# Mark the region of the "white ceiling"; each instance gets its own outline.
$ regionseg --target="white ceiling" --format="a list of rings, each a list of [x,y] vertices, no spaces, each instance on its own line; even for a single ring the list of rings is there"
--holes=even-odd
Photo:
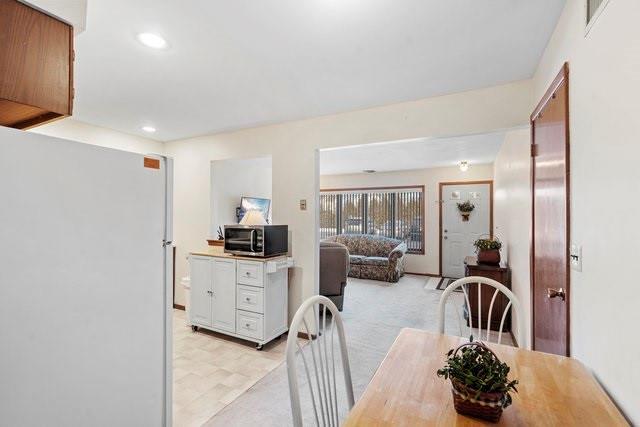
[[[320,155],[320,175],[361,173],[365,170],[373,170],[381,172],[432,168],[437,167],[456,166],[462,161],[467,161],[472,169],[473,165],[493,163],[505,138],[505,131],[492,133],[444,138],[426,138],[403,141],[361,145],[335,149],[321,150]]]
[[[149,137],[140,128],[150,124],[158,130],[151,138],[170,140],[269,123],[305,118],[490,86],[531,77],[566,0],[213,0],[89,0],[86,30],[76,38],[76,90],[75,115],[79,120]],[[138,32],[153,32],[165,36],[170,47],[157,52],[142,45],[135,39]]]

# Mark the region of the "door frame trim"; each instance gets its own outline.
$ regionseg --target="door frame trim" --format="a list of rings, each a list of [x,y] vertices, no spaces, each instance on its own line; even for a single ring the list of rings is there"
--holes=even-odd
[[[439,231],[438,235],[439,245],[439,252],[438,256],[439,260],[439,277],[442,277],[442,258],[443,260],[442,251],[442,242],[443,238],[442,234],[443,224],[442,209],[443,201],[442,197],[443,191],[443,186],[450,185],[464,185],[485,184],[489,184],[489,200],[490,204],[489,208],[490,210],[489,214],[490,218],[490,238],[493,238],[494,214],[493,191],[493,180],[473,180],[469,181],[455,181],[439,182],[438,205],[439,203]]]
[[[571,356],[571,331],[570,327],[571,311],[571,275],[570,260],[571,230],[570,163],[570,116],[569,112],[570,102],[569,63],[565,62],[540,101],[530,116],[531,150],[530,164],[531,192],[531,222],[530,245],[530,288],[531,322],[531,349],[536,351],[535,344],[535,299],[534,295],[535,285],[535,247],[534,243],[535,237],[535,159],[534,155],[535,145],[535,137],[534,122],[558,88],[562,83],[566,81],[565,121],[566,125],[565,136],[565,177],[566,187],[565,191],[566,231],[566,263],[565,267],[567,280],[565,292],[566,314],[566,357]]]

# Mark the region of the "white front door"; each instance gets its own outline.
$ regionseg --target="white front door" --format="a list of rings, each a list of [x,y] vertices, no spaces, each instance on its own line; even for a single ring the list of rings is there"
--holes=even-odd
[[[475,240],[481,237],[489,238],[491,232],[490,228],[491,216],[490,195],[491,187],[489,183],[480,184],[442,184],[442,233],[440,237],[442,241],[442,277],[459,278],[464,276],[464,258],[475,253],[473,244]],[[458,203],[469,201],[474,205],[474,209],[469,216],[468,221],[465,221],[458,208]]]

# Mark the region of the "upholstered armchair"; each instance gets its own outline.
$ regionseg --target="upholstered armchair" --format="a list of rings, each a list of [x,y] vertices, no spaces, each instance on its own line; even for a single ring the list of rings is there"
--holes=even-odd
[[[349,252],[346,246],[339,243],[322,241],[320,244],[320,295],[330,298],[341,312],[343,308],[344,290],[347,284],[347,277],[349,269]]]

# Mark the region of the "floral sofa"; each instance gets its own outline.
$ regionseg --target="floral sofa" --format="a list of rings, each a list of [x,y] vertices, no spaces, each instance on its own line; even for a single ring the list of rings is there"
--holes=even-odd
[[[324,241],[336,242],[345,245],[349,251],[349,257],[350,269],[348,275],[357,278],[378,280],[396,283],[404,273],[407,247],[405,243],[399,240],[378,236],[362,234],[343,234],[325,239]]]

